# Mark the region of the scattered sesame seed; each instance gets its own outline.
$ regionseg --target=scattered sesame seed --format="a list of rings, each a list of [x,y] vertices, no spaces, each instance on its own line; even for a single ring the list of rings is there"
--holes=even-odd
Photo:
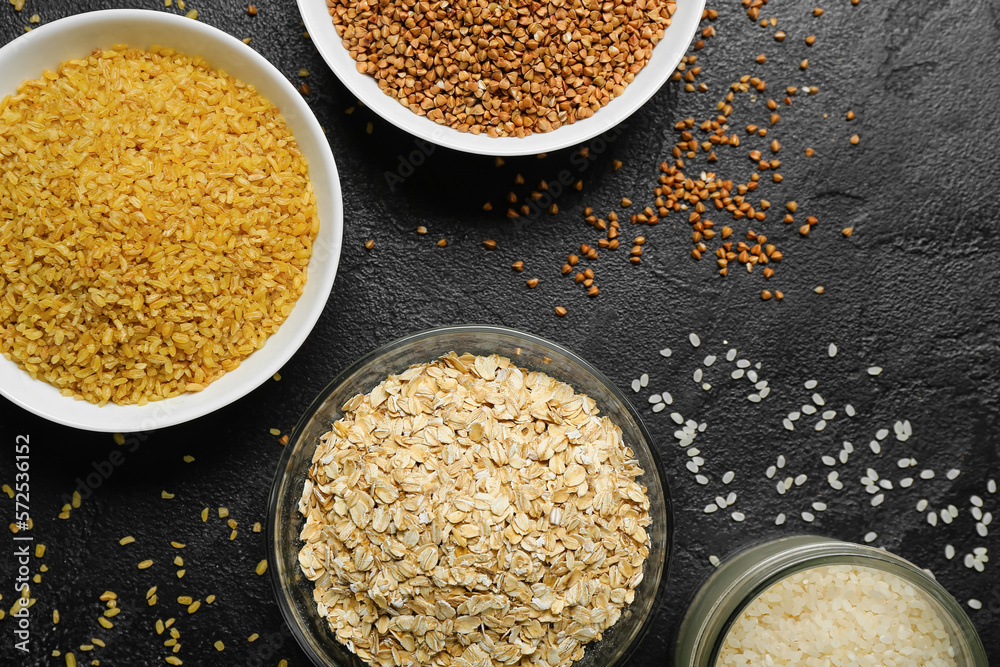
[[[637,379],[633,379],[631,383],[631,387],[634,392],[636,393],[640,392],[641,388],[641,384],[639,380]]]
[[[639,380],[641,387],[645,388],[648,384],[649,380],[649,375],[647,374],[642,374],[639,379]]]
[[[716,512],[719,508],[716,503],[709,503],[704,509],[704,513],[709,514]]]
[[[815,516],[811,513],[807,511],[803,511],[801,514],[801,518],[807,523],[811,523],[815,520]]]
[[[696,475],[695,479],[698,484],[703,485],[707,485],[709,482],[708,478],[703,475],[699,474],[700,475]]]
[[[783,513],[779,513],[776,517],[775,521],[775,525],[779,526],[784,524],[786,520],[786,515]]]
[[[221,640],[214,642],[214,646],[219,652],[223,651],[225,647],[223,642]]]
[[[822,431],[826,426],[827,422],[824,420],[819,420],[815,425],[815,430],[818,431]]]
[[[701,342],[699,336],[692,332],[689,336],[689,340],[692,346],[696,348],[700,346]]]
[[[669,348],[664,348],[659,351],[659,352],[661,356],[666,357],[670,357],[672,354],[672,350]]]
[[[977,534],[981,537],[986,537],[988,534],[988,529],[986,525],[981,522],[977,522],[976,527]]]
[[[947,480],[953,480],[957,478],[962,472],[958,469],[953,468],[946,473]]]
[[[741,522],[745,520],[745,514],[739,511],[736,511],[731,514],[731,518],[736,522]]]
[[[723,484],[728,484],[732,482],[735,478],[735,471],[727,471],[723,476],[722,480]]]
[[[878,366],[872,366],[867,369],[868,374],[871,376],[876,376],[880,375],[883,369]]]
[[[978,610],[982,608],[982,603],[977,599],[972,598],[967,601],[967,605],[974,610]]]
[[[997,484],[994,478],[987,481],[987,489],[990,494],[995,494],[997,490]]]
[[[873,439],[869,444],[871,451],[876,455],[881,453],[881,446],[879,442]]]
[[[848,416],[852,417],[856,415],[855,409],[852,404],[849,404],[845,405],[845,412]]]
[[[828,348],[828,354],[830,358],[835,357],[838,351],[837,347],[834,343],[830,343],[830,344]]]
[[[920,478],[925,480],[934,478],[935,474],[934,470],[926,469],[920,472]]]
[[[715,567],[719,567],[721,563],[720,559],[716,556],[714,555],[710,555],[709,558],[709,562]]]
[[[867,544],[868,543],[874,542],[877,538],[877,533],[873,532],[869,532],[864,536],[864,540]]]
[[[703,362],[706,367],[710,367],[716,362],[717,358],[715,355],[706,356]]]
[[[913,477],[905,477],[899,481],[899,486],[905,489],[907,489],[913,486]]]
[[[801,474],[794,478],[794,482],[796,486],[800,486],[806,482],[808,478],[806,474]]]
[[[876,439],[880,440],[880,441],[885,439],[888,435],[889,431],[886,429],[881,429],[876,432]]]
[[[776,473],[776,469],[773,465],[768,467],[765,473],[768,478],[773,478]]]
[[[662,411],[666,408],[666,404],[661,402],[656,404],[652,407],[652,412],[657,413]]]
[[[927,513],[926,518],[927,522],[932,526],[937,526],[938,516],[934,511]]]
[[[730,349],[727,353],[726,357],[726,361],[731,362],[735,359],[738,353],[736,349]]]
[[[871,505],[874,507],[881,505],[883,502],[885,497],[883,493],[879,493],[871,499]]]

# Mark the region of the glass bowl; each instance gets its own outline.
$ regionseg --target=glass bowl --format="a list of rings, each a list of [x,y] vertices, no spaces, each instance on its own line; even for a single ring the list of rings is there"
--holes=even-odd
[[[638,414],[619,389],[597,369],[567,349],[535,336],[505,328],[486,326],[458,326],[433,329],[397,340],[367,355],[337,376],[320,394],[300,420],[280,460],[271,488],[267,526],[269,568],[279,607],[295,639],[317,667],[340,666],[363,667],[364,662],[336,640],[325,619],[318,614],[313,599],[314,584],[301,573],[297,557],[302,545],[299,536],[304,520],[297,507],[317,442],[341,416],[341,406],[354,395],[370,391],[390,374],[400,373],[411,365],[431,361],[448,352],[501,355],[510,358],[518,367],[541,371],[592,397],[600,410],[622,429],[624,443],[631,448],[644,474],[639,480],[647,489],[652,523],[647,529],[650,541],[650,555],[644,565],[644,578],[636,589],[633,603],[622,610],[621,619],[604,633],[601,640],[586,645],[584,658],[575,664],[585,667],[608,667],[623,664],[650,627],[663,595],[672,543],[673,525],[667,481],[659,457],[654,453],[651,439]]]
[[[902,578],[935,608],[950,637],[958,667],[988,667],[984,648],[970,620],[958,602],[928,573],[903,558],[877,548],[813,535],[799,535],[770,541],[744,550],[722,564],[708,579],[695,596],[679,629],[674,664],[678,667],[713,667],[731,628],[747,606],[778,582],[798,572],[829,565],[844,565],[874,569]]]

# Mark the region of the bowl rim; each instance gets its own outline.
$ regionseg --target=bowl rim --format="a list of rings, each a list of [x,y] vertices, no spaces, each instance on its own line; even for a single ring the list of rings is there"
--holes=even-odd
[[[614,128],[625,121],[661,89],[675,70],[695,36],[702,17],[706,0],[677,0],[676,19],[665,31],[665,37],[654,48],[652,57],[621,94],[590,117],[545,133],[534,133],[528,137],[492,137],[460,132],[452,127],[438,124],[411,111],[394,98],[381,91],[373,78],[356,72],[354,61],[343,47],[341,39],[333,28],[323,0],[297,0],[298,9],[312,41],[329,68],[354,96],[383,119],[414,137],[457,151],[489,156],[508,156],[531,155],[555,151],[583,143]],[[651,67],[658,48],[667,45],[668,35],[683,46],[672,46],[673,55]],[[636,84],[645,73],[648,83],[640,87]]]
[[[83,430],[98,432],[130,432],[156,430],[200,418],[234,403],[263,384],[296,353],[315,326],[326,307],[338,269],[343,240],[343,199],[340,179],[332,149],[328,141],[316,142],[324,133],[313,111],[284,75],[263,55],[227,32],[206,23],[166,12],[143,9],[101,9],[73,14],[43,25],[14,39],[0,47],[0,61],[19,58],[21,50],[58,38],[61,34],[98,25],[105,29],[109,24],[159,24],[171,32],[185,32],[233,51],[235,58],[246,62],[249,69],[259,72],[259,79],[245,82],[259,88],[264,82],[284,91],[292,106],[282,112],[283,117],[292,112],[308,130],[306,136],[296,136],[296,141],[316,143],[321,166],[328,172],[329,181],[313,181],[314,188],[327,187],[332,209],[329,219],[320,218],[320,225],[330,227],[328,242],[322,232],[316,237],[330,243],[327,258],[322,265],[310,265],[309,280],[320,282],[318,296],[313,302],[297,301],[295,307],[306,306],[303,321],[291,331],[281,347],[273,347],[269,354],[269,361],[253,374],[242,377],[217,396],[185,393],[176,397],[150,402],[143,406],[109,404],[102,406],[82,401],[86,415],[60,410],[64,403],[50,404],[46,396],[25,398],[12,383],[20,376],[24,382],[45,382],[33,379],[14,362],[0,356],[0,394],[24,410],[52,422]],[[47,385],[56,392],[51,397],[74,402],[74,397],[60,396],[57,388]],[[240,373],[242,365],[222,378]],[[95,38],[94,42],[106,43],[114,40]],[[204,58],[209,65],[216,68],[211,59]],[[283,327],[295,312],[294,307]],[[313,242],[314,257],[318,245]],[[259,354],[267,347],[263,348],[252,353]]]
[[[280,486],[294,447],[313,414],[345,380],[387,352],[400,346],[432,338],[456,333],[495,334],[519,337],[552,349],[578,365],[591,374],[620,402],[636,424],[653,461],[655,470],[663,492],[666,531],[661,574],[650,609],[633,639],[616,660],[604,667],[615,667],[625,664],[645,638],[657,617],[665,597],[674,550],[675,526],[672,497],[664,463],[653,439],[636,408],[621,389],[592,364],[564,346],[539,336],[509,327],[481,324],[439,326],[403,336],[378,347],[352,363],[334,377],[308,406],[296,424],[277,464],[268,495],[266,534],[266,555],[269,560],[279,558],[275,527]],[[299,646],[316,667],[331,667],[314,652],[288,603],[278,567],[268,567],[273,591],[286,626],[291,632]]]

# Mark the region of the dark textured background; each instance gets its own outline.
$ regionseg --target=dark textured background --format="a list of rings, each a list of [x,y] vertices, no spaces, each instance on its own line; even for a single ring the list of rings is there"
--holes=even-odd
[[[0,482],[11,483],[14,436],[29,433],[32,447],[32,506],[36,540],[47,545],[29,656],[14,654],[10,618],[0,621],[0,664],[62,664],[49,654],[101,637],[108,645],[93,652],[103,665],[162,664],[166,650],[152,629],[156,618],[178,617],[184,664],[307,664],[286,634],[267,579],[253,573],[264,552],[264,536],[249,529],[264,518],[267,489],[281,449],[270,428],[288,433],[310,401],[337,372],[374,346],[437,324],[479,322],[515,326],[565,344],[593,362],[625,390],[642,371],[651,374],[650,388],[636,398],[670,472],[676,511],[676,550],[669,591],[657,622],[632,659],[635,665],[662,664],[689,596],[710,570],[708,554],[723,556],[755,540],[806,530],[859,542],[870,529],[884,546],[930,569],[962,601],[977,596],[985,609],[970,612],[992,657],[1000,658],[1000,565],[990,563],[980,575],[959,562],[975,546],[997,547],[997,538],[976,538],[966,499],[975,492],[1000,516],[1000,496],[985,497],[985,479],[1000,475],[1000,378],[996,188],[998,139],[1000,7],[995,0],[948,2],[817,0],[827,13],[816,19],[807,4],[776,0],[764,9],[790,37],[779,45],[732,0],[718,3],[717,34],[699,54],[708,93],[687,93],[671,82],[630,120],[607,149],[596,143],[584,170],[570,160],[572,152],[495,162],[438,149],[401,186],[386,179],[419,145],[357,105],[326,67],[306,37],[294,4],[261,0],[254,18],[243,3],[190,0],[202,20],[251,43],[297,84],[299,68],[309,69],[309,102],[328,132],[345,190],[345,242],[339,274],[324,316],[282,374],[234,405],[193,423],[137,436],[118,448],[109,436],[54,426],[0,399]],[[623,226],[623,248],[594,262],[601,294],[594,300],[558,273],[567,253],[598,239],[579,213],[588,204],[604,216],[624,196],[651,205],[657,166],[677,139],[672,125],[689,114],[702,121],[740,74],[760,75],[778,92],[788,85],[818,85],[819,95],[798,95],[771,134],[783,142],[781,186],[765,177],[758,194],[779,206],[792,198],[821,222],[807,239],[773,215],[759,225],[786,254],[771,282],[742,272],[720,279],[709,261],[691,261],[688,223],[675,214],[653,229]],[[713,481],[732,468],[745,524],[701,511],[722,486],[698,487],[673,439],[669,411],[649,415],[645,397],[653,390],[670,389],[682,414],[710,424],[697,441]],[[703,393],[690,374],[708,351],[724,354],[723,338],[762,366],[774,392],[759,406],[745,401],[748,385],[727,380],[720,363],[708,372],[715,389]],[[557,198],[560,214],[505,220],[503,199],[520,172],[528,184],[514,188],[522,200],[539,178],[554,179],[566,168],[586,184]],[[45,23],[78,11],[112,7],[163,9],[161,0],[82,3],[30,0],[22,13],[0,4],[0,41],[15,39],[36,11]],[[869,464],[897,481],[896,459],[905,454],[938,471],[937,479],[888,493],[885,505],[872,509],[857,480]],[[801,383],[812,376],[839,416],[824,432],[783,430],[780,419],[810,396]],[[116,450],[125,460],[65,521],[55,518],[66,496]],[[780,452],[790,457],[789,470],[813,473],[807,485],[781,498],[762,473]],[[825,485],[821,454],[836,454],[845,438],[859,449],[840,475],[849,487],[840,495]],[[906,444],[890,438],[881,459],[868,454],[866,441],[898,419],[910,419],[916,435]],[[725,177],[748,178],[747,149],[765,146],[761,139],[721,153],[713,170]],[[963,512],[954,525],[931,528],[913,506],[923,496],[938,508],[954,502]],[[98,627],[100,593],[116,590],[123,610],[111,631]],[[741,97],[732,123],[766,123],[764,100]],[[11,606],[13,561],[5,546],[0,565],[4,609]],[[214,592],[218,600],[189,617],[174,601],[179,594],[202,598]],[[627,241],[642,232],[648,240],[640,267],[627,262]],[[831,503],[809,527],[796,517],[816,497]],[[184,542],[185,578],[176,580],[170,539]],[[214,509],[226,505],[240,526],[235,542]],[[763,286],[784,291],[784,302],[761,302]],[[160,604],[148,609],[143,592],[158,584]],[[696,353],[685,341],[692,330],[706,342]],[[853,421],[841,417],[846,400],[860,411]],[[960,555],[946,562],[943,544],[954,543]],[[0,495],[4,526],[14,503]],[[964,472],[952,483],[942,474],[953,465]],[[777,511],[790,513],[786,527],[773,526]],[[886,369],[877,379],[863,373],[875,363]],[[154,568],[138,572],[136,562],[154,558]],[[841,348],[834,360],[825,355],[829,341]],[[515,259],[526,262],[523,275],[508,268]],[[528,291],[523,280],[534,275],[542,284]],[[117,540],[128,533],[138,542],[122,548]],[[480,243],[489,237],[500,242],[494,253]],[[208,524],[198,518],[205,506],[214,508]],[[657,354],[664,345],[676,350],[671,360]],[[555,304],[570,310],[564,319],[553,314]],[[811,49],[802,40],[809,33],[819,36]],[[51,625],[54,607],[63,621]]]

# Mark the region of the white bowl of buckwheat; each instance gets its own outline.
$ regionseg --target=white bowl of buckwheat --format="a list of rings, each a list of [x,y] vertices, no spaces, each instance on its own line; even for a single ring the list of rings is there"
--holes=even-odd
[[[340,374],[306,411],[282,457],[272,486],[267,527],[272,578],[278,603],[294,636],[316,665],[444,666],[463,657],[475,665],[613,666],[625,662],[652,624],[664,589],[672,535],[669,493],[663,469],[641,420],[622,392],[590,364],[558,345],[515,330],[485,326],[455,326],[414,334],[371,353]]]
[[[704,0],[628,0],[619,3],[515,4],[437,0],[409,4],[366,0],[298,0],[299,9],[313,42],[336,75],[363,103],[389,122],[422,139],[459,151],[496,156],[539,154],[576,145],[612,129],[643,105],[667,81],[684,55],[702,17]]]

